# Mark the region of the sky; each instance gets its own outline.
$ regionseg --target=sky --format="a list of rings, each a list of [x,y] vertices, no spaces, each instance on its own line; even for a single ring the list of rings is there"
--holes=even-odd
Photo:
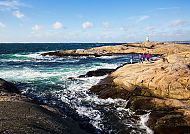
[[[190,0],[0,0],[0,42],[133,42],[144,41],[146,36],[149,36],[151,41],[163,41],[190,40]]]

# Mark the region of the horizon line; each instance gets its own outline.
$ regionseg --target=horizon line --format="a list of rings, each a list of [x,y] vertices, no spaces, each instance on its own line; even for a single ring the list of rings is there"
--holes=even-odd
[[[9,44],[14,43],[23,44],[38,43],[50,43],[48,44],[54,43],[59,44],[63,43],[67,44],[72,43],[77,43],[75,44],[79,43],[83,44],[90,43],[136,43],[147,42],[145,41],[136,41],[130,42],[132,41],[126,42],[128,41],[124,42],[0,42],[0,44]],[[190,42],[190,40],[174,40],[166,41],[168,40],[164,41],[149,41],[152,42]]]

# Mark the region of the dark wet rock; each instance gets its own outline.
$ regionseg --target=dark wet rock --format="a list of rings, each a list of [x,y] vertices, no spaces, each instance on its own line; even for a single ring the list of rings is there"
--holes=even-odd
[[[15,85],[2,79],[0,79],[0,92],[1,90],[0,99],[0,133],[11,134],[32,134],[36,133],[45,134],[76,134],[80,133],[82,134],[87,132],[82,129],[80,128],[79,124],[59,111],[58,109],[41,104],[37,101],[32,100],[28,98],[25,96],[20,95]]]
[[[50,56],[65,57],[69,57],[67,56],[76,57],[89,56],[93,56],[98,57],[105,56],[104,54],[100,53],[76,53],[76,51],[74,50],[66,50],[64,51],[59,51],[44,53],[40,55],[45,56]],[[111,56],[113,54],[106,54],[106,56]]]
[[[151,112],[149,121],[148,122],[148,126],[155,131],[154,132],[154,133],[163,134],[171,133],[174,134],[183,134],[190,133],[190,118],[189,116],[185,116],[180,112],[167,109],[169,110],[165,110],[153,111]]]
[[[4,133],[8,132],[9,133],[24,133],[31,134],[35,133],[48,134],[63,134],[61,133],[69,134],[73,133],[71,134],[85,133],[85,131],[82,131],[79,126],[75,122],[68,118],[67,117],[65,118],[57,113],[52,108],[44,107],[32,103],[24,102],[18,102],[2,101],[4,102],[0,102],[0,117],[1,121],[0,132]]]
[[[5,92],[16,93],[20,93],[16,86],[12,83],[10,82],[8,82],[0,78],[0,92]]]
[[[68,77],[69,80],[76,80],[76,78],[74,77]]]
[[[54,51],[56,52],[51,52],[40,54],[43,56],[59,56],[59,55],[58,51]]]
[[[109,74],[110,74],[117,69],[98,69],[94,71],[90,71],[85,74],[86,75],[80,75],[79,78],[89,77],[96,76],[103,76]]]

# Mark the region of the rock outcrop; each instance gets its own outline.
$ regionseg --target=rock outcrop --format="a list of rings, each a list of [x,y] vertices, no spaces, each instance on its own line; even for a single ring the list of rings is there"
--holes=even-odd
[[[98,69],[96,70],[87,72],[85,75],[80,75],[79,78],[82,78],[96,76],[102,76],[110,74],[116,70],[117,69]]]
[[[153,63],[133,64],[129,64],[122,67],[118,69],[109,76],[101,81],[100,83],[94,86],[90,90],[96,93],[102,98],[121,98],[129,100],[127,107],[136,110],[151,110],[150,119],[148,122],[148,126],[149,126],[157,133],[190,133],[190,45],[183,45],[171,44],[169,47],[168,44],[162,45],[152,46],[152,52],[158,53],[164,55],[158,60]]]
[[[52,52],[44,53],[41,55],[45,56],[49,55],[50,56],[56,56],[60,57],[71,56],[75,57],[82,56],[95,56],[97,57],[102,56],[119,55],[123,54],[140,53],[148,53],[148,52],[152,54],[159,55],[166,54],[164,55],[172,54],[184,51],[186,51],[190,48],[189,47],[185,45],[168,43],[152,42],[147,42],[143,43],[132,43],[120,45],[113,46],[109,46],[97,47],[88,49],[70,50],[63,50]]]
[[[0,133],[7,134],[14,134],[12,133],[21,134],[32,134],[36,133],[45,134],[70,134],[87,133],[81,129],[80,128],[77,123],[76,123],[71,119],[60,114],[58,110],[54,108],[49,107],[45,105],[40,105],[35,103],[30,99],[25,96],[20,95],[15,85],[2,79],[0,79],[0,129]]]

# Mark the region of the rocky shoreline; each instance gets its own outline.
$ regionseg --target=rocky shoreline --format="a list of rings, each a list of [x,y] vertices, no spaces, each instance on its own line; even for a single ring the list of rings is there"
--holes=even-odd
[[[190,46],[186,45],[179,45],[171,45],[168,49],[168,51],[163,50],[162,56],[163,55],[161,59],[153,63],[143,64],[132,64],[126,65],[118,69],[110,75],[104,79],[97,85],[93,86],[90,90],[98,95],[102,98],[121,98],[129,100],[127,107],[135,111],[151,111],[150,118],[147,125],[157,133],[163,133],[161,134],[170,133],[174,134],[185,133],[190,133]]]
[[[59,113],[59,110],[55,108],[50,107],[46,105],[41,105],[27,97],[20,94],[18,90],[15,85],[2,79],[0,79],[0,129],[0,133],[10,134],[14,133],[21,134],[32,134],[36,133],[45,134],[55,134],[59,133],[70,134],[86,133],[86,132],[82,130],[76,122],[75,122],[70,118],[65,116],[61,113]]]
[[[153,42],[146,42],[142,43],[125,44],[116,46],[107,46],[81,50],[63,50],[41,54],[44,56],[48,55],[61,57],[70,56],[105,56],[136,53],[150,53],[156,55],[161,55],[160,59],[151,63],[143,63],[127,64],[115,69],[102,69],[91,71],[84,75],[79,76],[79,78],[95,76],[108,75],[105,79],[101,80],[98,84],[89,89],[91,92],[96,93],[99,97],[104,99],[109,98],[122,98],[128,100],[127,108],[129,108],[139,113],[144,113],[147,111],[151,111],[149,120],[147,125],[153,130],[155,134],[161,134],[170,133],[174,134],[185,133],[190,133],[190,45]],[[79,124],[75,123],[72,119],[60,113],[58,109],[47,106],[36,102],[25,96],[21,95],[15,85],[0,78],[0,105],[1,110],[0,117],[1,121],[0,132],[5,133],[74,133],[87,133],[80,128]]]
[[[49,55],[57,56],[61,57],[68,56],[97,56],[116,55],[120,54],[143,53],[149,53],[157,55],[161,55],[161,58],[153,63],[133,64],[128,64],[121,67],[112,73],[102,80],[96,85],[91,88],[90,91],[95,93],[101,98],[121,98],[129,100],[127,107],[135,111],[151,111],[150,118],[147,125],[156,133],[162,134],[169,133],[175,134],[184,133],[190,133],[190,45],[182,44],[167,43],[151,42],[146,42],[142,43],[125,44],[116,46],[107,46],[94,48],[83,50],[63,50],[52,53],[43,54],[44,56]]]
[[[61,50],[53,52],[43,53],[42,56],[50,56],[65,57],[70,56],[74,57],[87,56],[93,56],[97,57],[104,56],[119,55],[143,53],[150,53],[154,55],[167,55],[181,52],[190,50],[189,49],[189,45],[186,45],[170,43],[151,42],[146,42],[142,43],[133,43],[120,45],[112,46],[108,46],[98,47],[87,49],[68,50]]]

